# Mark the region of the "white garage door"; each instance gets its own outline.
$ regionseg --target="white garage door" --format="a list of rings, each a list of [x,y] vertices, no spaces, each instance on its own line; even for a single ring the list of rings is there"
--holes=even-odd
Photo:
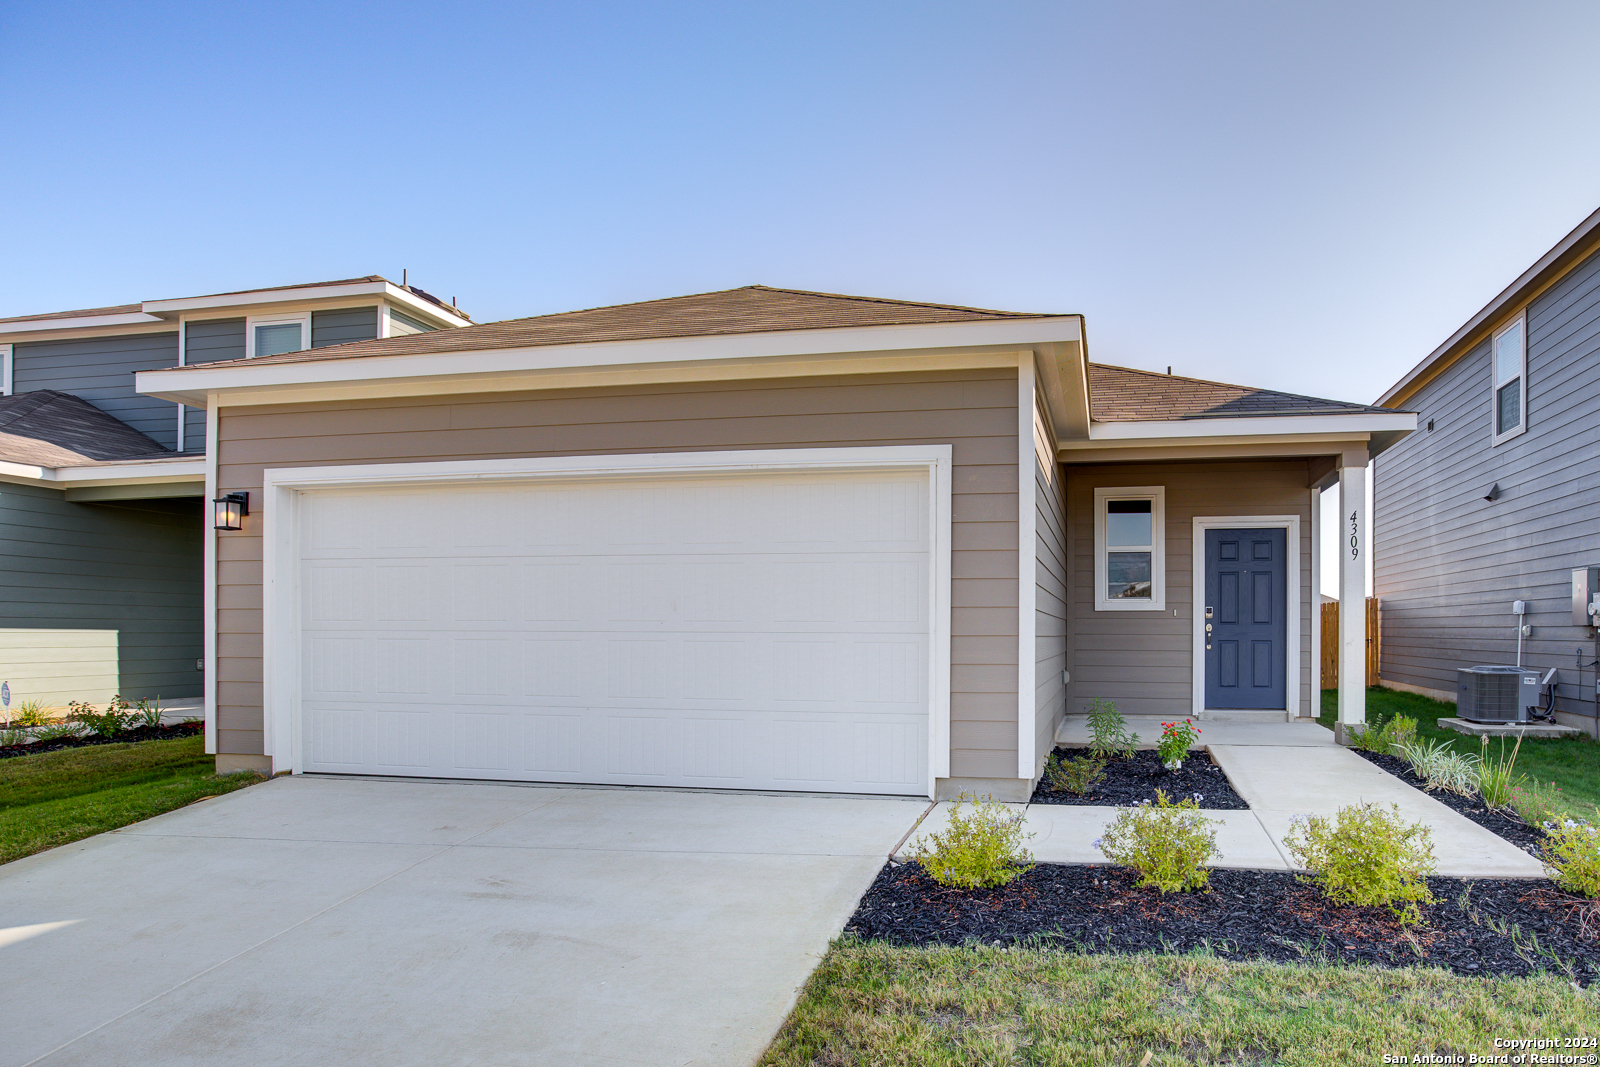
[[[913,794],[928,790],[928,486],[921,472],[693,476],[586,482],[553,481],[305,492],[299,512],[303,768],[313,772]]]

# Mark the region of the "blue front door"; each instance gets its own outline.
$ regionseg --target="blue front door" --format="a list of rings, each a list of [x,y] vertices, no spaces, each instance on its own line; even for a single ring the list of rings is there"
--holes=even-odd
[[[1286,709],[1287,589],[1286,529],[1278,528],[1259,529],[1209,529],[1205,531],[1205,600],[1203,605],[1205,692],[1207,709]]]

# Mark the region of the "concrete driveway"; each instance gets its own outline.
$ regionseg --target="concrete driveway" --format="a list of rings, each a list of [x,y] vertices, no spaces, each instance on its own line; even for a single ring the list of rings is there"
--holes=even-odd
[[[7,1005],[0,1017],[0,1064],[96,1065],[337,1064],[605,1065],[749,1064],[764,1050],[810,971],[890,852],[927,806],[927,801],[286,777],[0,868],[0,967]]]

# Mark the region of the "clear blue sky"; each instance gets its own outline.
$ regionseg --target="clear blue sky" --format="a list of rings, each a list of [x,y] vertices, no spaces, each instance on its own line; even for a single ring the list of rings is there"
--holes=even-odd
[[[1600,80],[1593,74],[1600,5],[1572,3],[742,4],[82,4],[12,0],[0,6],[3,140],[0,316],[407,269],[413,281],[486,320],[758,283],[1016,309],[1086,313],[1093,359],[1368,402],[1600,203]]]

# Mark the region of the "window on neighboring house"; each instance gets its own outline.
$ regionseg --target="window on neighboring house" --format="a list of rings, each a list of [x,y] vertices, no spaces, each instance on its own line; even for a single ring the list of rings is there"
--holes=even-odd
[[[309,348],[311,327],[309,314],[293,317],[251,318],[248,323],[246,356],[251,358],[299,351]]]
[[[1164,610],[1164,487],[1099,488],[1095,489],[1096,610]]]
[[[9,344],[0,344],[0,396],[8,396],[13,394],[13,346]]]
[[[1524,431],[1526,419],[1526,318],[1524,313],[1492,336],[1491,347],[1494,386],[1493,393],[1493,442],[1497,444]]]

